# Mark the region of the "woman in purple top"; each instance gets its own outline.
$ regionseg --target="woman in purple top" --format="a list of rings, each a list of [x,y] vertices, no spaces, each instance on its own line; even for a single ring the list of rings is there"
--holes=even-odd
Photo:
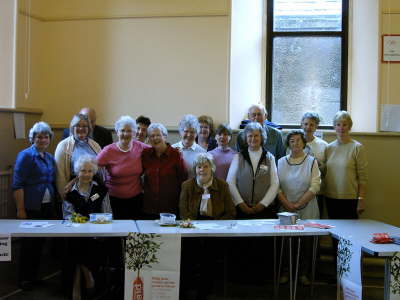
[[[222,124],[217,128],[215,138],[217,142],[218,147],[211,151],[209,153],[213,156],[216,167],[215,177],[226,181],[227,176],[233,157],[237,152],[229,147],[229,143],[231,139],[232,135],[232,131],[229,125],[225,124]]]

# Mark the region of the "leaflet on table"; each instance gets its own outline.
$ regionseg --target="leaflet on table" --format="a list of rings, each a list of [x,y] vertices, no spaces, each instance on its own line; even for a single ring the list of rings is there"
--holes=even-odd
[[[0,234],[0,261],[11,261],[11,236],[9,235]]]
[[[179,299],[180,260],[181,250],[181,234],[170,234],[162,235],[134,233],[127,238],[126,245],[125,280],[125,288],[124,299],[128,300],[155,300],[159,299],[168,300],[172,300]]]
[[[19,227],[22,228],[45,228],[53,226],[55,226],[55,224],[47,222],[43,222],[37,221],[39,222],[21,222]]]
[[[355,243],[349,239],[340,238],[338,248],[337,268],[338,276],[340,280],[340,284],[342,288],[344,300],[362,300],[362,292],[361,269],[361,247],[359,244]]]

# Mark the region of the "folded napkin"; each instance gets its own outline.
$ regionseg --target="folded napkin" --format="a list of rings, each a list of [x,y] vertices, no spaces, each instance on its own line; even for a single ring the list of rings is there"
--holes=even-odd
[[[371,242],[379,244],[393,243],[393,239],[389,237],[390,236],[386,233],[373,233],[373,237],[371,241]]]

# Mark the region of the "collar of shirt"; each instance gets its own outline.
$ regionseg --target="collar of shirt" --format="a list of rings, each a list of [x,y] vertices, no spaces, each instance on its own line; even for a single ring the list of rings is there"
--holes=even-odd
[[[33,145],[32,144],[31,149],[34,155],[40,158],[41,158],[45,159],[47,155],[47,152],[43,152],[43,156],[41,156],[39,151],[37,149],[35,145]]]
[[[196,150],[198,146],[196,142],[193,142],[192,146],[187,148],[185,148],[181,140],[179,143],[179,148],[183,150],[187,150],[189,149],[193,151],[197,151]]]
[[[161,156],[165,156],[164,155],[168,157],[171,153],[172,150],[173,152],[174,147],[173,149],[169,143],[166,143],[167,147],[165,151],[161,154]],[[154,148],[154,147],[149,148],[151,149],[151,154],[152,156],[156,156],[156,152]]]
[[[218,186],[217,181],[214,176],[213,176],[209,186],[207,186],[208,191],[210,192],[211,190],[218,191]],[[199,186],[199,185],[196,178],[194,178],[196,185],[195,183],[195,188],[196,192],[201,193],[203,193],[204,190],[203,187]]]
[[[83,193],[79,190],[78,181],[73,185],[72,189],[71,187],[71,191],[72,191],[76,190],[79,194],[86,198],[88,198],[90,195],[93,185],[99,185],[94,181],[92,181],[90,187],[88,191],[88,193]]]

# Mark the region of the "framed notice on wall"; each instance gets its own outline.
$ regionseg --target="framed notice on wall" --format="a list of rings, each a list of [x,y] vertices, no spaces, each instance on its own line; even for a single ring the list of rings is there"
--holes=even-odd
[[[400,63],[400,34],[394,35],[396,34],[391,34],[393,35],[382,35],[382,62],[387,63],[391,62],[396,63]]]

